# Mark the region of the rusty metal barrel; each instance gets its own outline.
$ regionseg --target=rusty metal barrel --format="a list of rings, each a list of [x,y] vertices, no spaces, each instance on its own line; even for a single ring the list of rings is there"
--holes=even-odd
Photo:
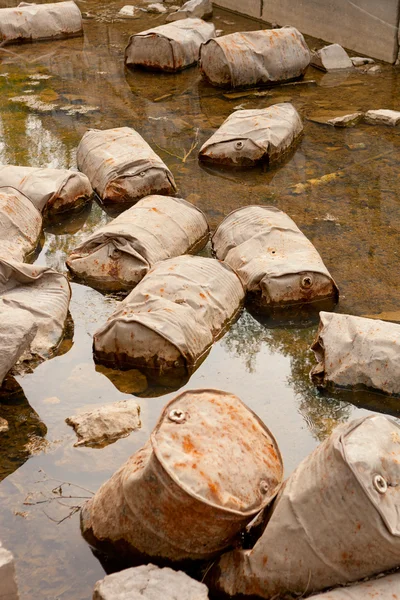
[[[151,194],[173,195],[176,190],[174,179],[169,169],[138,132],[128,126],[105,130],[89,130],[83,137],[77,149],[77,163],[79,170],[86,174],[94,190],[105,203],[117,204],[124,203],[132,205],[140,199]]]
[[[198,62],[201,44],[215,37],[215,26],[200,19],[188,18],[157,27],[132,35],[125,51],[125,64],[130,67],[139,67],[154,70],[176,72],[186,68]]]
[[[42,216],[32,203],[28,197],[13,187],[6,186],[0,188],[0,253],[3,258],[12,259],[19,261],[23,261],[27,255],[34,251],[38,244],[42,229]]]
[[[306,304],[331,298],[334,303],[338,297],[338,289],[316,249],[287,214],[272,206],[248,206],[231,212],[218,227],[212,238],[213,249],[217,258],[228,264],[239,276],[247,292],[247,299],[254,309],[260,312],[268,311],[272,308]]]
[[[210,40],[200,47],[200,68],[203,76],[213,85],[225,87],[241,87],[280,82],[299,78],[304,74],[310,62],[310,52],[302,34],[292,26],[279,29],[244,32],[238,32]]]
[[[84,506],[81,521],[83,534],[91,543],[133,556],[144,555],[154,560],[165,559],[173,561],[209,559],[217,555],[230,545],[235,538],[263,507],[268,505],[279,490],[283,472],[282,459],[274,437],[260,419],[234,395],[216,389],[185,391],[166,405],[149,441],[114,474]]]

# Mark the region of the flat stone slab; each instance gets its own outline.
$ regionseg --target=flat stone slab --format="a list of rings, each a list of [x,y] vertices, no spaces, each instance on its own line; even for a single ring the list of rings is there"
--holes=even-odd
[[[211,0],[190,0],[175,12],[170,14],[167,18],[167,22],[189,18],[197,18],[206,19],[211,18],[213,11],[212,3]]]
[[[12,553],[5,549],[0,542],[0,600],[18,600],[19,598],[16,580],[15,572],[14,559]]]
[[[205,585],[191,578],[181,571],[175,571],[169,568],[161,568],[150,564],[125,570],[108,576],[96,583],[92,600],[208,600],[208,590]]]
[[[365,122],[374,125],[380,125],[397,126],[400,122],[400,112],[392,110],[384,109],[377,110],[370,110],[365,113],[364,118]]]
[[[346,112],[342,114],[338,111],[334,112],[330,111],[323,111],[323,112],[314,114],[306,118],[310,121],[321,124],[344,128],[354,127],[363,119],[364,113],[358,111],[350,113]]]
[[[311,60],[311,65],[319,69],[327,72],[332,71],[348,69],[353,69],[353,64],[346,51],[338,44],[332,44],[312,53]]]
[[[117,441],[120,437],[125,437],[135,430],[141,427],[140,416],[140,406],[133,400],[123,400],[81,414],[75,415],[66,419],[66,423],[74,428],[78,438],[74,446],[104,446]]]

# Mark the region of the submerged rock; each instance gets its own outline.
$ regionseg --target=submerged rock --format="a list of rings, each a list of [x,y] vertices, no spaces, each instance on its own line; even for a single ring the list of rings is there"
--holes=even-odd
[[[93,600],[136,600],[140,599],[147,600],[193,600],[208,600],[208,590],[205,585],[191,578],[185,573],[167,568],[160,568],[152,564],[127,569],[107,576],[102,580],[98,581],[94,589]]]
[[[0,542],[0,600],[18,600],[19,598],[16,579],[14,560],[12,553],[5,549]]]
[[[364,115],[362,112],[356,112],[350,113],[338,114],[338,111],[333,111],[331,112],[326,111],[319,113],[315,114],[308,117],[308,120],[316,123],[328,125],[336,127],[347,128],[356,126],[362,119]]]
[[[353,69],[353,64],[346,51],[338,44],[332,44],[312,53],[311,60],[311,65],[326,72],[346,69]]]
[[[382,125],[397,126],[400,122],[400,112],[392,110],[384,109],[380,109],[378,110],[370,110],[365,113],[364,118],[365,122],[369,124],[376,125]]]
[[[104,446],[117,441],[120,437],[125,437],[135,430],[141,427],[140,416],[140,406],[133,400],[123,400],[81,414],[75,415],[66,419],[66,423],[74,428],[78,438],[78,442],[74,446]]]
[[[0,418],[0,433],[7,432],[9,429],[9,425],[7,420],[1,417]]]

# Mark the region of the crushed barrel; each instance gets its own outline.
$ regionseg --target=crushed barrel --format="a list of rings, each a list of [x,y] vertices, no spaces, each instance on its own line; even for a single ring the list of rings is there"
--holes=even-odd
[[[233,88],[277,83],[295,79],[303,76],[310,62],[310,52],[302,34],[296,29],[291,26],[278,29],[244,32],[237,32],[210,40],[202,45],[200,49],[200,67],[202,75],[213,85]]]
[[[185,391],[166,405],[149,441],[116,472],[83,507],[81,524],[84,537],[92,544],[129,555],[174,561],[210,559],[227,548],[257,513],[269,504],[279,490],[283,472],[282,459],[274,437],[258,417],[234,395],[217,390],[206,389]]]
[[[318,594],[312,597],[312,600],[398,600],[400,589],[400,573],[391,573],[373,580],[370,580],[347,587],[340,587],[324,593]]]
[[[206,355],[215,340],[223,334],[232,321],[241,311],[244,294],[242,283],[230,267],[211,258],[186,255],[166,260],[155,265],[138,285],[121,303],[105,324],[94,335],[94,353],[96,361],[115,368],[137,368],[155,376],[179,370],[183,373],[192,372]]]
[[[239,276],[248,294],[248,300],[255,310],[262,311],[275,307],[310,303],[329,298],[336,302],[338,298],[338,289],[315,247],[304,235],[289,216],[275,207],[261,206],[248,206],[234,211],[224,219],[215,232],[212,238],[213,249],[217,258],[230,266]]]
[[[139,67],[154,70],[173,72],[179,71],[197,63],[199,58],[199,52],[201,44],[215,37],[215,26],[200,19],[186,18],[132,35],[125,51],[125,62],[128,67]]]
[[[83,137],[77,149],[77,162],[79,170],[86,174],[97,195],[106,203],[116,204],[125,203],[132,205],[142,198],[154,194],[170,195],[175,193],[176,189],[174,179],[171,172],[160,158],[134,129],[127,127],[105,130],[89,130]]]
[[[231,114],[216,132],[204,143],[199,152],[199,160],[229,167],[248,167],[263,163],[272,164],[282,159],[294,145],[304,131],[301,119],[295,108],[289,103],[275,104],[267,109],[238,110]]]
[[[400,560],[400,518],[398,509],[400,501],[400,424],[381,415],[372,415],[339,426],[316,450],[303,461],[284,484],[272,508],[264,532],[251,550],[229,552],[218,561],[210,578],[214,589],[232,596],[272,598],[309,594],[331,587],[358,581],[398,567]]]
[[[318,386],[325,387],[331,384],[341,387],[361,388],[384,392],[390,394],[400,394],[400,380],[398,370],[400,362],[400,325],[380,320],[327,312],[320,312],[320,325],[315,339],[311,347],[318,362],[311,371],[311,379]]]
[[[10,258],[19,261],[23,261],[27,255],[33,252],[36,248],[38,244],[42,229],[42,216],[32,203],[28,197],[13,187],[0,187],[0,255],[4,258]]]
[[[82,173],[75,171],[64,169],[40,168],[9,165],[0,165],[0,186],[10,186],[16,189],[30,199],[38,211],[50,217],[67,212],[80,210],[92,195],[92,189],[88,178]]]
[[[204,214],[196,207],[183,199],[164,196],[150,196],[141,200],[133,207],[125,211],[112,221],[97,230],[72,251],[66,262],[70,271],[90,285],[103,291],[130,291],[146,274],[156,262],[187,253],[194,254],[205,246],[209,238],[209,228]]]
[[[28,42],[83,35],[82,16],[80,10],[74,1],[64,1],[64,2],[37,4],[33,3],[21,2],[17,7],[0,9],[0,42],[3,44],[9,44],[21,42]]]

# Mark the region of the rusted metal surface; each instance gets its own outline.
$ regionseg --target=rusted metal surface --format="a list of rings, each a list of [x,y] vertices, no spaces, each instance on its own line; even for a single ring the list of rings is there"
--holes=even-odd
[[[48,357],[58,345],[62,338],[66,321],[71,293],[69,284],[65,276],[48,267],[26,264],[14,261],[10,261],[0,258],[0,311],[5,308],[16,308],[27,312],[32,315],[37,326],[37,332],[30,345],[30,352],[44,358]]]
[[[344,387],[362,387],[381,391],[392,394],[400,394],[400,375],[399,371],[400,357],[400,325],[375,319],[364,318],[350,315],[320,312],[320,325],[312,347],[318,363],[311,371],[311,378],[315,384],[322,387],[332,384]]]
[[[239,32],[217,38],[206,43],[200,48],[200,67],[203,75],[212,85],[231,87],[241,87],[285,81],[301,77],[305,72],[310,62],[310,51],[301,33],[293,27],[285,27],[281,29],[246,32]]]
[[[201,44],[215,37],[215,28],[213,24],[207,23],[199,19],[183,19],[172,23],[153,28],[131,36],[125,52],[125,62],[127,66],[139,66],[148,69],[175,72],[186,68],[198,62],[199,56],[199,51]]]
[[[89,199],[93,192],[88,178],[82,173],[65,169],[38,168],[9,165],[0,165],[0,186],[10,186],[15,188],[30,199],[36,208],[50,217],[57,214],[76,210],[82,207]]]
[[[0,9],[0,41],[4,44],[10,44],[20,42],[26,42],[81,35],[83,35],[81,12],[75,2],[71,1],[44,4],[38,4],[22,2],[15,8],[8,8]]]
[[[282,459],[274,437],[258,417],[235,396],[218,390],[194,390],[185,392],[167,404],[147,444],[127,461],[84,507],[81,526],[85,536],[117,545],[123,541],[126,552],[175,561],[211,558],[230,545],[235,537],[257,513],[271,502],[280,487],[283,471]]]
[[[94,335],[94,351],[96,360],[110,366],[128,368],[137,367],[155,374],[180,369],[190,372],[196,368],[215,340],[222,335],[241,309],[244,296],[244,291],[240,280],[230,267],[213,259],[186,255],[159,262],[127,297],[106,323]]]
[[[107,224],[96,231],[74,250],[67,259],[67,266],[72,272],[94,287],[106,291],[114,291],[131,290],[146,274],[155,263],[184,253],[195,253],[205,246],[209,238],[209,228],[204,214],[196,207],[183,199],[164,196],[148,196]]]
[[[298,228],[290,217],[275,207],[259,206],[249,206],[237,210],[228,215],[215,232],[212,238],[213,249],[218,259],[222,260],[234,269],[240,278],[248,294],[248,299],[256,310],[262,311],[277,306],[297,304],[305,304],[329,298],[336,302],[338,298],[338,289],[316,249]]]
[[[341,587],[334,590],[313,596],[311,600],[398,600],[400,597],[400,573],[394,573],[377,579],[364,582],[348,587]]]
[[[199,152],[199,160],[232,167],[241,166],[253,166],[264,161],[269,164],[276,162],[282,158],[296,142],[303,132],[303,125],[300,117],[295,108],[289,103],[275,104],[267,109],[238,110],[231,114],[211,138],[204,143]]]
[[[39,212],[32,203],[27,196],[12,187],[0,187],[0,256],[7,258],[11,258],[18,261],[23,261],[27,255],[35,249],[39,241],[42,228],[42,218]]]
[[[400,561],[400,520],[398,508],[400,500],[400,424],[383,416],[372,415],[340,426],[308,457],[304,460],[284,484],[275,502],[264,532],[252,550],[232,552],[222,557],[216,566],[212,577],[215,587],[231,595],[257,596],[270,599],[286,594],[305,595],[338,585],[354,582],[397,567]]]
[[[87,175],[93,188],[103,201],[109,203],[125,203],[133,204],[143,197],[155,194],[171,195],[175,193],[176,189],[173,175],[161,159],[134,129],[127,127],[105,130],[89,130],[83,137],[77,149],[77,163],[80,170]]]

